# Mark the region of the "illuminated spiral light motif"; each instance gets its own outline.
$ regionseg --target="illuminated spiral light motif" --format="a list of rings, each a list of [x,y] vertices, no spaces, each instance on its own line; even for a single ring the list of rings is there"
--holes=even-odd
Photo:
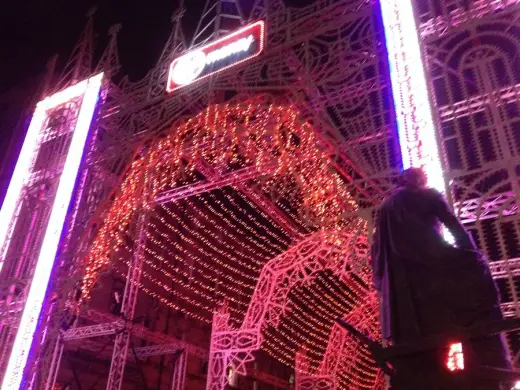
[[[178,121],[171,129],[152,143],[129,167],[119,191],[107,209],[100,227],[85,261],[83,284],[83,301],[89,301],[101,273],[111,268],[114,273],[125,277],[135,246],[134,229],[136,215],[142,212],[149,213],[140,290],[161,303],[198,321],[211,323],[213,310],[225,300],[229,306],[232,324],[239,325],[244,318],[262,268],[269,260],[284,252],[306,235],[321,230],[344,232],[366,236],[366,222],[354,214],[358,207],[348,192],[344,179],[336,173],[326,152],[320,149],[315,129],[302,116],[295,106],[276,103],[271,96],[264,95],[244,101],[212,106],[192,118]],[[348,284],[330,272],[321,272],[311,284],[295,287],[286,303],[289,310],[277,327],[265,326],[262,349],[282,363],[293,366],[297,352],[304,348],[309,366],[315,370],[324,358],[335,319],[348,313],[366,300],[369,282],[365,265],[363,276],[350,278]],[[233,177],[246,169],[257,168],[258,174],[244,182],[232,181],[230,185],[160,204],[154,201],[168,191],[175,191],[207,181],[207,174],[201,166],[209,166],[212,172]],[[338,368],[337,376],[340,387],[374,388],[378,372],[365,353]],[[241,192],[244,184],[267,196],[295,223],[293,230],[278,224]],[[377,323],[374,311],[366,310],[366,317],[373,323]]]

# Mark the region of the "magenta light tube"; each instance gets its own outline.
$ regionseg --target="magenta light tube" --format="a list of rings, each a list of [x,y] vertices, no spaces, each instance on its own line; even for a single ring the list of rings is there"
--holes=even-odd
[[[10,198],[6,197],[0,215],[4,220],[0,220],[0,225],[4,222],[10,223],[14,216],[24,184],[30,175],[31,167],[37,149],[38,135],[45,120],[47,111],[74,98],[83,97],[72,139],[61,176],[53,205],[40,250],[29,292],[7,367],[1,390],[14,390],[20,387],[35,332],[54,263],[66,216],[83,156],[84,149],[101,87],[103,74],[99,74],[93,77],[45,99],[39,103],[32,121],[8,191]],[[7,228],[2,227],[0,242],[6,244]],[[20,176],[16,177],[17,172]]]
[[[393,96],[396,113],[403,168],[422,167],[427,175],[429,185],[443,193],[446,191],[436,134],[429,94],[428,84],[425,75],[425,68],[421,53],[421,48],[413,9],[412,0],[381,0],[380,2],[387,47]]]
[[[11,230],[15,224],[22,194],[23,188],[30,176],[32,164],[39,146],[39,138],[41,129],[46,119],[47,111],[52,108],[64,103],[84,93],[87,86],[87,80],[49,97],[38,103],[26,136],[1,209],[0,210],[0,272],[2,268],[5,255],[9,245]]]
[[[32,160],[38,145],[38,135],[45,119],[45,109],[39,104],[36,109],[32,119],[27,133],[14,171],[0,211],[0,272],[3,266],[4,259],[9,243],[10,230],[13,226],[17,216],[19,201],[24,184],[29,178]]]

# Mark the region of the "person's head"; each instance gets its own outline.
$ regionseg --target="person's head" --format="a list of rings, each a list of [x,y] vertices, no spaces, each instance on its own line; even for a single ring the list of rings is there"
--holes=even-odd
[[[425,172],[420,168],[410,168],[404,171],[403,171],[398,180],[398,187],[415,188],[422,188],[426,187],[427,183],[427,178]]]

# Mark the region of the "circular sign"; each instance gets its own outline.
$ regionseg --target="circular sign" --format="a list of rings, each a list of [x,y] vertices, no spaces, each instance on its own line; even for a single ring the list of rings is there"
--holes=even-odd
[[[198,78],[203,71],[206,65],[206,57],[205,53],[199,50],[185,55],[179,58],[172,64],[171,75],[171,80],[178,85],[185,85],[189,84]]]

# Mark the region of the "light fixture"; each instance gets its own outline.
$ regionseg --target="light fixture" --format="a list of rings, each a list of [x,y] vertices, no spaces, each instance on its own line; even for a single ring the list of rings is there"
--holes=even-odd
[[[463,348],[462,343],[452,343],[449,347],[447,360],[446,365],[449,371],[453,372],[460,371],[464,370],[464,361]]]
[[[250,60],[263,52],[265,41],[265,21],[257,21],[206,45],[195,49],[173,60],[168,70],[167,92],[172,92],[193,83],[204,79]]]

